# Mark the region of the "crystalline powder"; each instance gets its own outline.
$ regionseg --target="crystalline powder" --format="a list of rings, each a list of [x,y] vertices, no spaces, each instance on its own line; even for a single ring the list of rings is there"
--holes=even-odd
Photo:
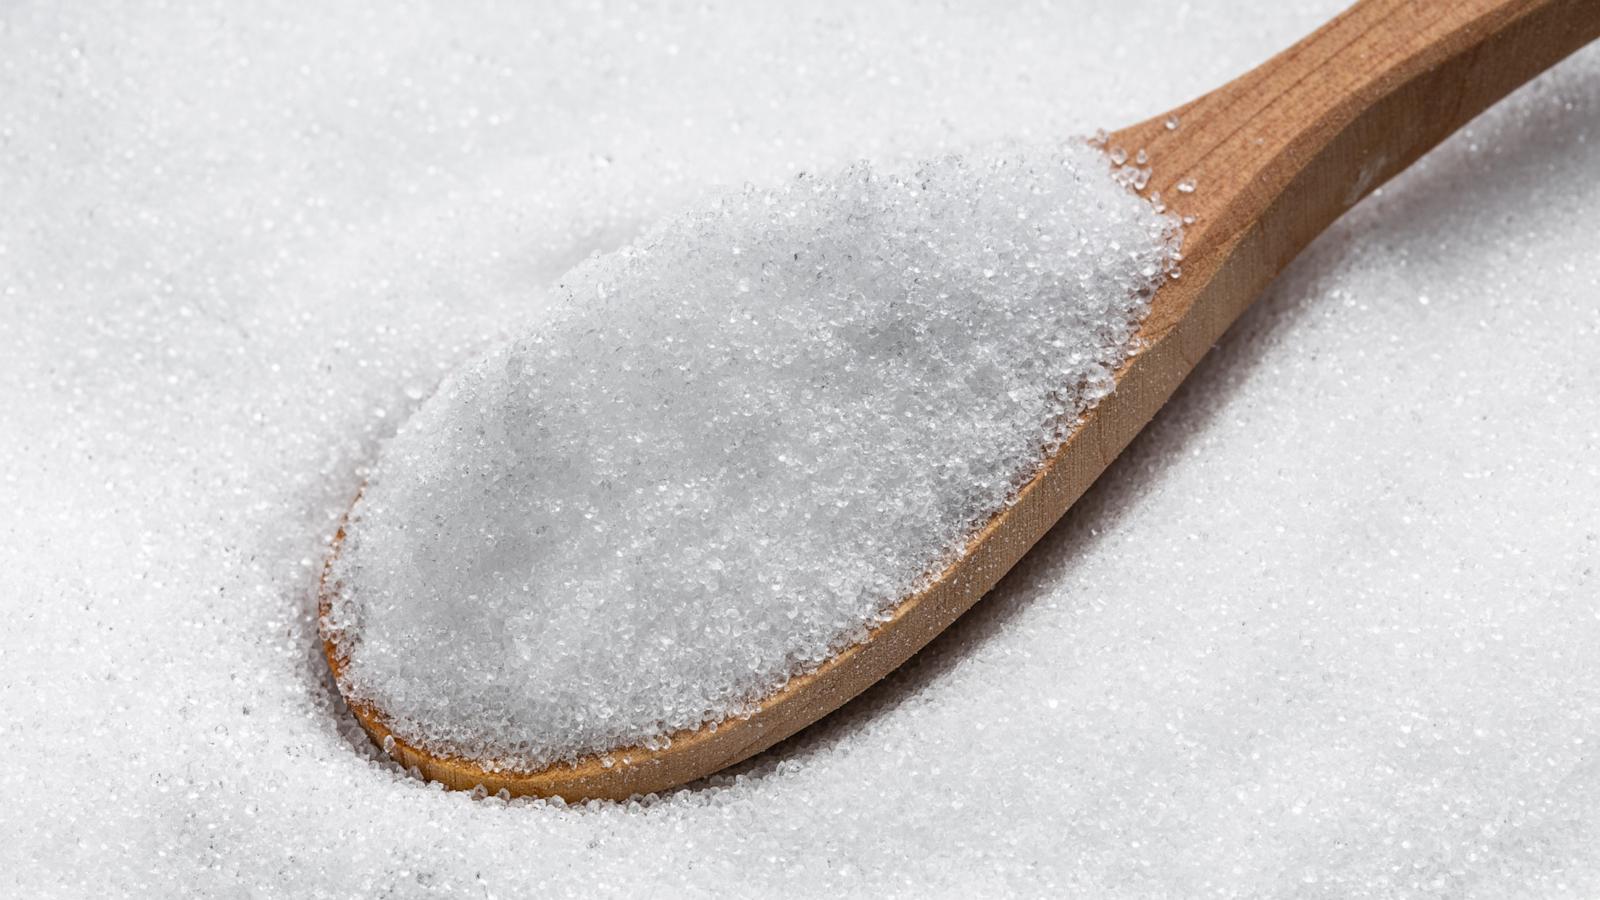
[[[1057,149],[998,149],[885,172],[863,163],[824,177],[802,175],[778,190],[748,188],[658,227],[630,248],[585,262],[562,279],[556,315],[452,376],[387,446],[356,507],[333,575],[339,587],[328,624],[348,652],[346,690],[384,712],[400,736],[431,750],[521,769],[643,743],[736,714],[851,642],[950,560],[1111,385],[1112,372],[1134,348],[1136,326],[1177,239],[1175,223],[1115,183],[1101,154],[1083,145]]]
[[[899,671],[795,738],[720,776],[637,802],[568,805],[448,792],[415,778],[372,746],[341,701],[319,649],[314,589],[333,534],[381,446],[450,373],[516,336],[554,328],[552,285],[587,256],[638,243],[643,229],[746,179],[764,185],[872,157],[883,169],[1008,137],[1046,141],[1155,116],[1265,60],[1347,6],[1346,0],[1017,4],[865,2],[671,5],[186,1],[160,4],[0,3],[0,743],[0,897],[956,897],[1600,897],[1600,253],[1600,47],[1582,51],[1481,118],[1335,224],[1260,297],[1126,452],[999,586]]]

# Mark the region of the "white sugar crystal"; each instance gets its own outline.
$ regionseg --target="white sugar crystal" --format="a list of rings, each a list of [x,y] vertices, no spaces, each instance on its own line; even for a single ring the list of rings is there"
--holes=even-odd
[[[1600,52],[1588,49],[1509,100],[1355,210],[1277,280],[1103,479],[996,590],[902,670],[802,736],[723,776],[640,803],[535,803],[440,790],[387,761],[341,705],[320,655],[312,592],[333,531],[380,445],[453,370],[551,317],[549,286],[582,259],[638,241],[641,230],[723,187],[837,169],[859,156],[899,164],[1010,136],[1043,141],[1148,119],[1270,57],[1346,6],[1345,0],[1014,4],[811,3],[632,6],[536,4],[7,3],[0,11],[0,734],[0,897],[1148,897],[1600,897],[1600,614],[1600,307]],[[1192,114],[1173,137],[1202,133]]]
[[[1098,151],[1071,144],[1058,150],[1008,150],[945,158],[890,172],[861,163],[829,176],[800,176],[778,190],[748,189],[658,227],[631,247],[581,265],[562,279],[556,316],[453,376],[388,445],[354,512],[334,576],[340,588],[328,621],[349,653],[345,687],[386,714],[401,737],[434,751],[522,769],[657,739],[734,715],[849,644],[946,565],[1111,384],[1176,240],[1175,224],[1117,185]]]

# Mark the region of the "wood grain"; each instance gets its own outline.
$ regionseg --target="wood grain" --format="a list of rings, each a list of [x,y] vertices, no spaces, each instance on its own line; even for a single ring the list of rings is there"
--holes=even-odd
[[[1014,505],[998,514],[973,538],[962,556],[921,592],[906,599],[866,640],[791,681],[749,717],[674,735],[665,750],[631,748],[531,772],[487,771],[470,760],[430,755],[388,731],[382,711],[355,701],[350,707],[369,735],[402,765],[453,788],[526,795],[620,799],[682,785],[747,758],[824,716],[903,663],[988,591],[1066,511],[1140,431],[1230,324],[1305,245],[1350,207],[1494,102],[1600,34],[1600,0],[1365,0],[1248,74],[1183,106],[1109,135],[1106,144],[1135,158],[1143,149],[1150,173],[1143,190],[1194,221],[1185,228],[1181,274],[1158,290],[1141,331],[1147,346],[1119,370],[1117,385],[1021,491]],[[318,597],[324,617],[334,590],[329,571],[345,535],[341,527],[323,574]],[[323,651],[342,685],[343,650],[325,633]]]

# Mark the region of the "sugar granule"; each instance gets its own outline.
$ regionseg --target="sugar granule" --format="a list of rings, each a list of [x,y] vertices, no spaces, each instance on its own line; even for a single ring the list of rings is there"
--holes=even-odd
[[[1345,0],[1014,4],[881,2],[673,5],[186,2],[0,5],[0,709],[0,897],[946,897],[1600,897],[1600,353],[1600,48],[1589,48],[1508,99],[1336,223],[1256,303],[1096,486],[988,597],[891,677],[788,743],[719,777],[636,803],[565,805],[443,792],[393,766],[352,722],[318,652],[313,591],[329,541],[378,447],[449,372],[535,324],[561,274],[722,186],[1018,136],[1061,137],[1160,113],[1268,58],[1347,6]]]
[[[796,675],[852,643],[952,559],[1110,386],[1177,241],[1177,224],[1114,182],[1106,159],[1085,145],[1053,149],[996,149],[885,172],[863,162],[823,177],[802,175],[779,189],[748,188],[660,226],[632,246],[581,265],[562,280],[557,314],[449,379],[388,444],[353,513],[332,576],[337,587],[327,625],[347,653],[344,688],[382,713],[399,736],[433,751],[522,770],[625,746],[659,747],[670,733],[741,714]]]

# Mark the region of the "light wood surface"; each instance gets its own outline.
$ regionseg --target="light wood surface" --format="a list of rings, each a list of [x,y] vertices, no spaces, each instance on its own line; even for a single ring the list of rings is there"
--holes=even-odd
[[[747,758],[824,716],[900,665],[987,592],[1064,513],[1146,424],[1223,332],[1289,261],[1334,219],[1492,103],[1600,34],[1600,0],[1363,0],[1305,39],[1246,75],[1177,109],[1109,135],[1107,149],[1124,151],[1133,165],[1143,149],[1151,172],[1142,194],[1157,192],[1172,212],[1195,219],[1185,229],[1180,277],[1164,283],[1142,328],[1146,348],[1120,368],[1115,391],[1100,403],[1007,508],[975,535],[963,555],[923,591],[906,599],[869,638],[788,683],[749,717],[674,735],[666,750],[628,749],[535,772],[485,771],[469,760],[431,755],[389,733],[382,711],[356,702],[350,707],[369,735],[402,765],[453,788],[579,799],[624,798],[684,784]],[[325,639],[324,650],[337,679],[345,658],[340,647]],[[325,568],[319,599],[325,614],[331,589]],[[338,555],[342,528],[328,558]]]

